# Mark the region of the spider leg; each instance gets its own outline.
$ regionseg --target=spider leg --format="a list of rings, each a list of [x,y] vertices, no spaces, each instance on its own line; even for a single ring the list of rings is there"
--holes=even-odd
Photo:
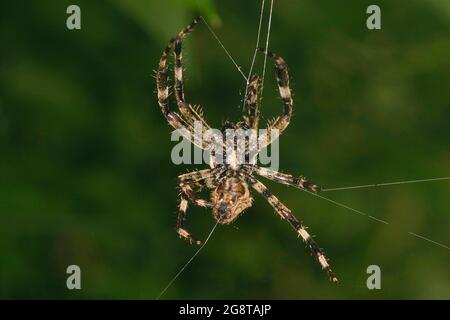
[[[270,129],[277,129],[279,132],[279,136],[286,129],[290,122],[291,117],[293,108],[293,101],[289,84],[289,79],[288,68],[283,58],[280,57],[274,53],[270,52],[265,53],[265,51],[262,47],[257,49],[268,57],[273,59],[275,64],[275,71],[279,92],[283,102],[283,108],[282,115],[274,119],[268,126],[268,134],[270,133]],[[271,144],[275,137],[270,137],[267,144]]]
[[[206,169],[195,171],[185,173],[178,176],[178,184],[180,188],[186,185],[193,186],[199,189],[205,186],[210,189],[216,187],[216,181],[218,176],[220,176],[225,169],[221,166],[210,169]]]
[[[201,19],[197,18],[189,25],[185,29],[179,33],[175,40],[174,45],[174,54],[175,64],[174,68],[175,84],[174,86],[175,90],[175,95],[178,107],[180,112],[189,123],[193,123],[196,121],[200,121],[206,127],[205,130],[209,128],[208,124],[206,122],[203,117],[202,111],[200,107],[193,108],[190,104],[186,103],[185,99],[184,90],[183,74],[182,57],[182,41],[184,37],[188,34],[193,31],[195,26]]]
[[[260,79],[258,75],[254,74],[250,79],[248,85],[246,89],[246,96],[244,102],[244,113],[246,110],[249,114],[243,117],[247,126],[252,129],[257,129],[259,122],[259,95]]]
[[[321,188],[314,184],[307,181],[305,177],[301,176],[300,177],[296,177],[292,175],[278,172],[267,168],[254,166],[257,174],[273,181],[298,188],[307,190],[311,192],[317,192]]]
[[[178,176],[179,184],[181,189],[179,209],[176,228],[178,235],[185,240],[189,241],[192,244],[200,245],[202,242],[194,238],[189,231],[185,228],[185,223],[187,215],[188,203],[190,201],[194,204],[201,207],[210,208],[213,206],[212,202],[203,199],[199,199],[194,195],[193,187],[200,189],[204,186],[212,187],[213,185],[215,170],[207,169],[203,170],[191,172]]]
[[[180,32],[174,40],[174,75],[175,81],[174,88],[177,105],[183,118],[190,126],[194,126],[197,123],[201,123],[202,137],[204,137],[205,132],[210,128],[209,124],[205,121],[203,112],[200,106],[193,107],[185,101],[185,95],[183,77],[182,52],[182,41],[187,35],[193,31],[195,27],[199,22],[201,18],[197,18],[193,22]],[[223,146],[222,137],[218,137],[215,134],[205,141],[199,137],[198,141],[202,141],[202,148],[212,150],[218,144]],[[196,131],[194,134],[198,134]]]
[[[210,201],[206,200],[197,198],[191,186],[186,184],[185,183],[182,187],[181,185],[181,190],[184,195],[188,197],[186,198],[192,203],[198,206],[206,208],[211,208],[215,205]]]
[[[202,245],[200,240],[196,240],[191,234],[190,232],[185,229],[185,224],[187,213],[188,204],[188,200],[183,196],[181,194],[180,198],[179,211],[178,215],[177,220],[176,230],[178,235],[183,239],[190,242],[192,244]]]
[[[168,74],[168,67],[167,58],[173,46],[175,39],[171,39],[169,43],[164,50],[160,59],[156,78],[157,82],[157,91],[158,103],[163,114],[166,118],[169,123],[173,128],[178,129],[185,128],[191,130],[187,126],[184,120],[176,113],[169,110],[169,97]]]
[[[183,29],[176,37],[173,41],[174,47],[174,51],[175,65],[174,69],[175,77],[175,92],[177,104],[180,102],[184,102],[184,87],[183,80],[182,57],[181,47],[182,43],[182,39],[186,37],[189,33],[193,32],[195,27],[199,22],[201,18],[195,18],[193,22]],[[190,109],[190,106],[186,107]]]
[[[189,25],[178,34],[178,36],[170,40],[168,44],[164,50],[160,59],[156,76],[157,84],[157,91],[158,103],[163,114],[170,125],[176,129],[183,129],[187,130],[187,133],[182,131],[183,135],[194,144],[203,149],[208,147],[207,143],[202,141],[201,137],[195,137],[195,131],[191,124],[184,119],[183,116],[175,112],[169,110],[169,102],[168,65],[168,57],[176,42],[179,38],[184,36],[192,31],[195,24],[199,22],[197,18],[193,23]]]
[[[332,271],[324,254],[322,250],[312,238],[306,230],[306,228],[302,225],[285,205],[275,196],[268,190],[266,186],[253,177],[248,177],[248,181],[256,191],[266,198],[269,203],[280,216],[283,220],[287,220],[292,227],[304,241],[316,259],[320,264],[323,270],[327,273],[330,278],[332,282],[338,282],[337,278]]]
[[[180,188],[187,187],[199,189],[203,188],[205,186],[212,189],[215,185],[216,177],[217,174],[220,174],[223,169],[219,167],[212,169],[207,169],[196,171],[189,172],[178,176],[178,183]]]

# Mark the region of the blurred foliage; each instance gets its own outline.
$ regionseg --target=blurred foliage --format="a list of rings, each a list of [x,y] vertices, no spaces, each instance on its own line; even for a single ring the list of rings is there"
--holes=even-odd
[[[0,298],[154,298],[197,248],[180,241],[174,231],[177,206],[176,176],[203,166],[176,166],[170,162],[170,130],[157,107],[153,72],[166,42],[198,14],[205,16],[243,69],[249,68],[257,34],[260,1],[145,0],[75,1],[82,9],[82,30],[70,31],[65,27],[66,7],[74,1],[30,1],[1,2],[0,9],[0,89]],[[367,1],[304,0],[300,1],[275,0],[270,48],[284,57],[290,68],[296,110],[290,127],[280,140],[281,171],[305,175],[325,188],[450,175],[449,135],[450,103],[450,19],[448,1],[377,0],[382,9],[382,31],[368,31],[365,26]],[[450,298],[449,250],[410,235],[410,231],[449,245],[450,215],[449,184],[445,181],[325,193],[323,194],[389,222],[387,226],[297,190],[267,182],[270,187],[312,231],[326,251],[342,284],[333,287],[294,233],[257,194],[255,205],[232,226],[220,227],[200,255],[167,292],[164,298],[272,298],[276,299],[327,298]],[[188,100],[203,105],[209,122],[218,128],[225,119],[239,120],[244,81],[205,26],[200,25],[185,43],[186,87]],[[262,110],[264,119],[272,118],[281,108],[272,72],[267,72]],[[205,238],[214,222],[209,211],[190,207],[188,225],[199,238]],[[66,290],[66,269],[72,263],[82,268],[82,291]],[[368,291],[366,268],[375,263],[382,269],[382,291]],[[262,71],[260,56],[255,71]]]

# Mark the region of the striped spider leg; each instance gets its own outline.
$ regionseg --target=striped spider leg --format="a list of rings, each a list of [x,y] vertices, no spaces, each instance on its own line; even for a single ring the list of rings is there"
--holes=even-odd
[[[321,188],[314,184],[307,181],[305,177],[301,176],[300,177],[296,177],[292,175],[278,172],[270,169],[262,167],[254,166],[254,169],[257,174],[273,181],[287,185],[306,190],[312,192],[317,192]]]
[[[289,77],[288,68],[283,58],[274,53],[270,52],[266,53],[263,48],[258,48],[258,51],[263,53],[269,58],[274,59],[275,68],[275,72],[279,93],[282,99],[283,105],[282,115],[277,117],[271,121],[267,125],[267,136],[266,142],[259,146],[259,150],[271,144],[288,126],[292,115],[293,105],[293,101],[291,92],[289,84]],[[271,135],[272,128],[278,130],[278,135],[274,136]]]
[[[185,98],[183,77],[182,54],[182,41],[185,36],[194,30],[194,28],[201,18],[197,18],[189,25],[185,29],[181,31],[175,39],[174,44],[174,61],[175,59],[174,71],[175,85],[174,83],[176,101],[179,109],[181,113],[188,123],[192,124],[196,121],[201,122],[205,131],[210,128],[209,126],[203,118],[203,114],[200,107],[193,108],[190,104],[186,103]]]
[[[189,201],[195,205],[206,208],[212,208],[214,204],[212,202],[202,199],[198,199],[195,195],[195,191],[199,191],[204,187],[213,188],[218,170],[219,169],[205,169],[203,170],[195,171],[180,175],[178,178],[179,186],[181,190],[180,197],[179,211],[177,221],[176,229],[179,236],[192,244],[193,243],[200,245],[201,241],[197,240],[186,230],[185,226],[188,204]]]
[[[194,144],[203,149],[207,149],[210,144],[205,141],[200,137],[197,137],[192,124],[197,120],[202,122],[204,131],[209,128],[202,116],[200,109],[194,110],[189,104],[184,101],[184,96],[182,75],[181,54],[181,42],[184,37],[193,31],[195,26],[200,21],[196,18],[192,23],[185,28],[175,37],[171,39],[164,50],[160,59],[156,77],[157,83],[157,91],[158,103],[163,114],[170,125],[176,129],[183,129],[184,136]],[[174,67],[175,81],[175,94],[178,108],[180,113],[174,112],[169,110],[169,90],[168,75],[169,69],[167,60],[170,53],[174,48],[175,69]]]
[[[248,115],[244,115],[244,121],[248,128],[253,129],[258,129],[259,121],[259,100],[260,80],[259,76],[255,73],[250,79],[248,85],[246,89],[246,96],[244,101],[244,105],[243,112],[247,111]]]
[[[312,238],[303,225],[281,201],[268,190],[266,186],[250,175],[247,180],[252,187],[266,199],[283,220],[287,220],[293,229],[294,229],[307,245],[311,252],[315,258],[320,264],[323,270],[327,273],[330,278],[332,282],[337,283],[338,280],[331,269],[329,265],[326,257],[323,251]]]

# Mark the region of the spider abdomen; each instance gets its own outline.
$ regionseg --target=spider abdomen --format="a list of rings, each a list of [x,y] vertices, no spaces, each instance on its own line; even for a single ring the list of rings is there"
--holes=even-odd
[[[213,215],[218,222],[222,224],[228,224],[234,221],[244,210],[252,205],[252,200],[247,183],[236,177],[230,177],[221,182],[212,193],[211,197],[214,204],[213,211]]]

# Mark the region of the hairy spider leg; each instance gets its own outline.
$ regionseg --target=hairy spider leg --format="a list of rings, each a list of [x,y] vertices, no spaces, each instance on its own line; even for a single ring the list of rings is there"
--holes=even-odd
[[[187,215],[188,203],[190,201],[195,205],[206,208],[212,208],[214,204],[209,201],[203,199],[199,199],[196,197],[193,189],[195,188],[199,190],[204,187],[213,187],[217,170],[211,169],[205,169],[203,170],[195,171],[180,175],[178,178],[179,184],[181,191],[180,196],[179,211],[177,220],[176,231],[181,238],[188,241],[192,244],[201,245],[201,241],[194,238],[189,231],[185,228],[185,224]]]
[[[247,93],[244,102],[244,106],[243,111],[248,113],[244,116],[244,120],[247,126],[251,129],[258,129],[259,119],[259,99],[260,81],[260,77],[255,73],[250,79],[246,91]]]
[[[291,91],[289,85],[289,76],[287,64],[285,63],[284,59],[274,53],[270,52],[265,53],[265,49],[261,48],[258,48],[258,51],[263,53],[268,57],[274,60],[275,66],[275,73],[279,91],[283,104],[283,108],[282,115],[277,117],[267,124],[268,134],[268,138],[265,145],[260,146],[261,149],[266,146],[271,144],[276,137],[271,135],[271,129],[277,129],[279,132],[279,136],[288,127],[292,115],[293,105],[293,101]]]
[[[196,133],[190,121],[184,118],[182,110],[192,109],[189,105],[185,106],[184,101],[182,106],[178,103],[181,115],[175,112],[169,110],[169,95],[168,72],[168,61],[167,63],[168,56],[178,40],[178,42],[188,34],[193,31],[194,27],[200,20],[198,18],[180,32],[176,37],[171,39],[163,52],[159,62],[156,79],[157,81],[157,91],[158,103],[163,114],[170,125],[176,129],[185,129],[190,134],[184,137],[186,137],[194,144],[203,149],[209,148],[209,144],[200,137],[195,137]],[[181,70],[181,65],[180,68],[175,68],[175,75]],[[175,91],[181,92],[177,88]],[[176,93],[177,95],[181,93]],[[180,62],[181,64],[181,57]]]
[[[292,175],[279,172],[266,168],[262,167],[254,166],[257,174],[273,181],[280,183],[298,188],[307,190],[311,192],[317,192],[321,188],[315,184],[308,182],[305,177],[301,176],[300,177],[296,177]]]
[[[303,226],[285,205],[275,196],[268,190],[266,186],[253,177],[249,177],[248,180],[254,189],[264,197],[279,215],[283,220],[287,220],[292,227],[303,240],[306,244],[315,258],[319,263],[324,271],[328,274],[332,282],[339,282],[328,264],[328,260],[325,255],[323,251],[312,238],[306,230],[305,226]]]
[[[178,106],[181,114],[183,115],[187,122],[192,123],[196,121],[202,122],[204,129],[207,130],[209,126],[204,119],[202,110],[200,106],[193,108],[190,104],[186,103],[185,98],[183,77],[182,54],[182,41],[185,36],[190,33],[194,30],[195,26],[200,20],[200,18],[197,18],[189,25],[179,33],[175,40],[174,47],[174,59],[175,61],[174,70],[175,86],[174,84],[175,91],[175,95]]]

